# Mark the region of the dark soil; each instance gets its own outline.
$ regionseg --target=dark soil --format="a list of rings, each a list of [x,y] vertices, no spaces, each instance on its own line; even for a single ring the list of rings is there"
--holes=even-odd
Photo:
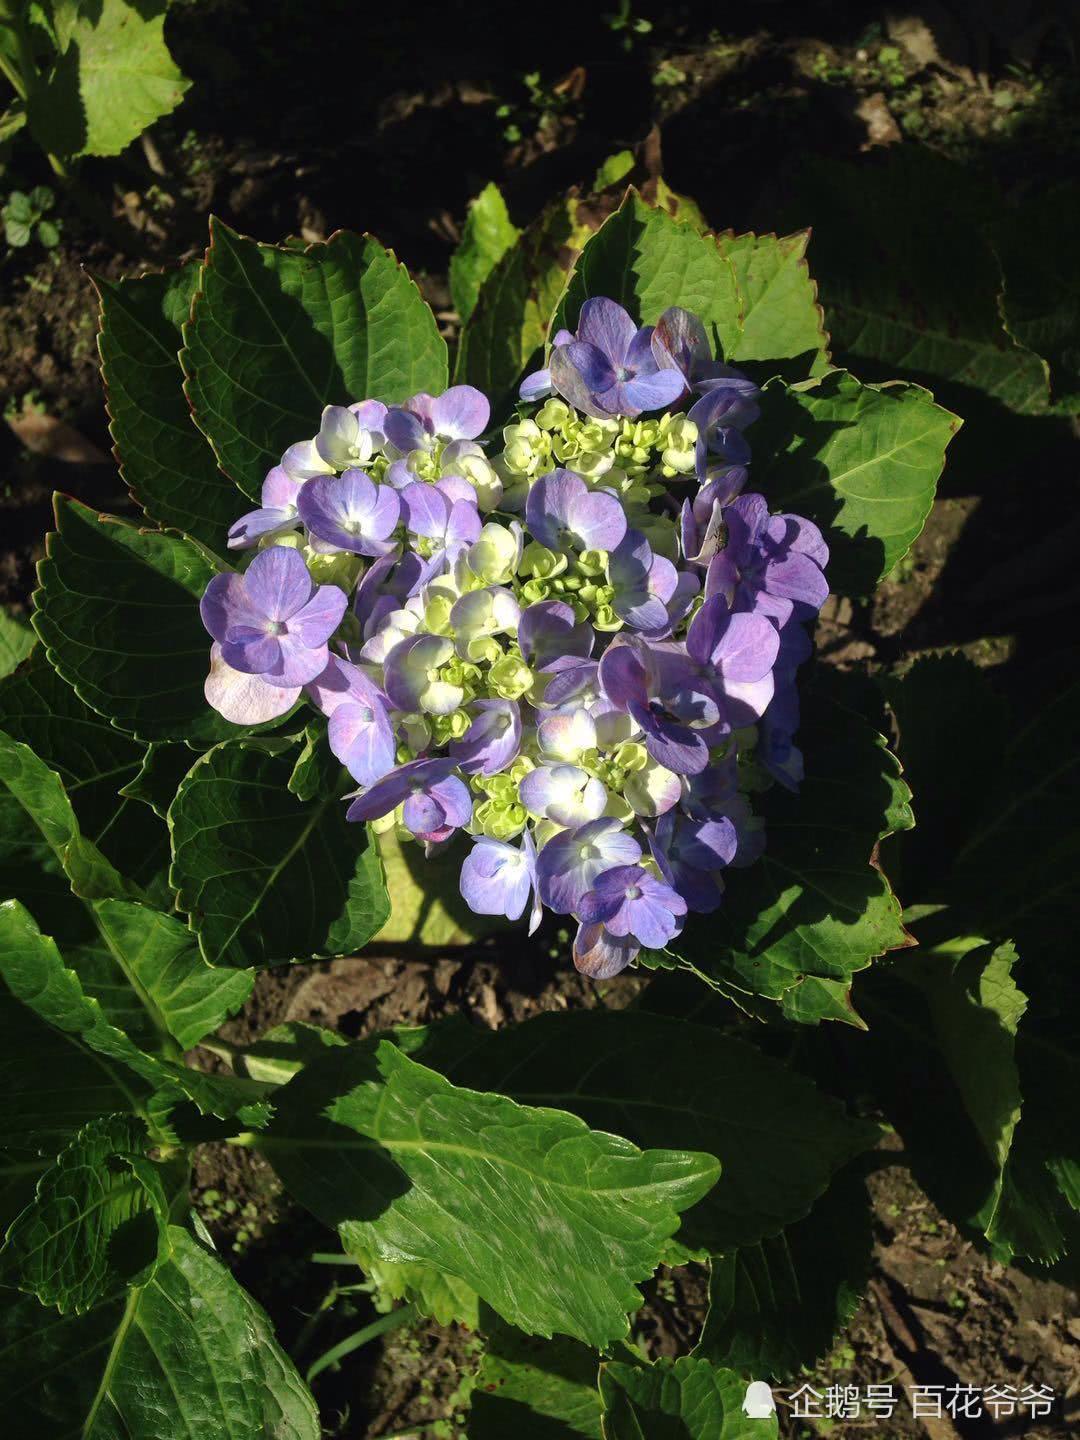
[[[588,181],[601,160],[660,125],[666,177],[719,227],[771,229],[790,205],[789,179],[808,155],[851,159],[870,146],[921,143],[952,155],[1010,196],[1075,173],[1079,144],[1076,7],[1063,3],[914,3],[897,11],[826,0],[741,6],[639,3],[625,11],[649,30],[612,26],[618,3],[532,10],[526,44],[503,4],[358,8],[346,0],[177,0],[169,15],[170,44],[194,84],[182,108],[116,162],[87,162],[81,180],[112,228],[62,196],[63,243],[51,255],[32,245],[0,261],[0,603],[26,608],[56,488],[117,513],[133,513],[112,463],[97,366],[95,297],[87,275],[137,273],[198,254],[211,210],[256,237],[319,239],[338,226],[373,231],[411,265],[448,333],[455,331],[445,274],[469,198],[495,178],[522,225],[558,190]],[[1075,481],[1080,444],[1064,422],[1009,428],[981,430],[988,462],[947,471],[936,507],[912,553],[869,600],[831,602],[818,630],[819,653],[832,664],[892,667],[928,650],[960,645],[1016,695],[1052,686],[1063,662],[1064,619],[1080,598],[1070,563],[1079,528],[1060,498]],[[903,1405],[891,1421],[818,1422],[838,1434],[874,1427],[897,1436],[1066,1435],[1080,1392],[1080,1326],[1074,1297],[1055,1283],[992,1263],[940,1217],[898,1164],[872,1175],[876,1247],[869,1291],[850,1331],[810,1378],[812,1385],[1046,1383],[1067,1400],[1050,1422],[915,1421]],[[263,974],[245,1014],[222,1033],[242,1044],[284,1019],[301,1019],[359,1036],[456,1012],[493,1027],[548,1009],[629,1003],[637,981],[596,988],[539,951],[483,948],[457,957],[376,956]],[[363,1278],[356,1269],[311,1263],[310,1254],[336,1249],[333,1238],[287,1200],[260,1158],[242,1148],[215,1144],[197,1154],[196,1206],[224,1256],[268,1311],[301,1367],[377,1315],[371,1293],[330,1294]],[[329,1433],[345,1436],[459,1435],[478,1341],[460,1328],[422,1324],[369,1344],[315,1382]],[[685,1352],[704,1317],[704,1277],[693,1269],[661,1274],[635,1322],[635,1338],[650,1356]],[[17,147],[0,179],[5,190],[51,182],[39,156]],[[786,1434],[810,1433],[781,1409]]]

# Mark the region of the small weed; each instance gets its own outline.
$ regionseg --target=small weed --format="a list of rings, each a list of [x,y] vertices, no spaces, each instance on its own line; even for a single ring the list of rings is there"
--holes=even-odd
[[[55,204],[55,194],[49,186],[36,186],[28,193],[18,190],[12,190],[0,211],[3,222],[6,242],[10,249],[22,248],[35,241],[47,250],[53,249],[60,241],[61,221],[47,217]]]

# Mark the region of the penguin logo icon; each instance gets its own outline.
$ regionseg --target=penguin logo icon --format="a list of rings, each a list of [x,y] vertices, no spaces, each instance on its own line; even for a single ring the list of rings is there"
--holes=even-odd
[[[743,1413],[749,1418],[768,1418],[776,1411],[776,1404],[770,1387],[765,1381],[753,1381],[748,1386],[742,1406]]]

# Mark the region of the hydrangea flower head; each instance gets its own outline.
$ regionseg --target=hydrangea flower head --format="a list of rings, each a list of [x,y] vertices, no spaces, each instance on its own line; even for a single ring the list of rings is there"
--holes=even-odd
[[[816,526],[795,514],[773,514],[750,480],[759,391],[753,382],[712,353],[705,326],[685,309],[667,310],[654,327],[640,325],[614,301],[594,296],[583,304],[576,332],[556,334],[549,367],[524,381],[518,417],[492,442],[487,397],[468,385],[389,406],[368,399],[324,409],[317,434],[291,445],[265,478],[260,507],[237,520],[227,539],[240,568],[212,579],[201,604],[211,646],[207,701],[237,725],[270,723],[304,703],[326,718],[329,749],[356,783],[346,814],[428,847],[462,846],[461,893],[474,912],[538,925],[544,909],[575,921],[574,963],[600,979],[674,940],[691,912],[709,913],[724,903],[726,870],[753,863],[768,841],[751,799],[764,783],[797,787],[801,774],[797,672],[811,650],[805,626],[826,598],[828,550]],[[316,583],[329,566],[336,584]]]

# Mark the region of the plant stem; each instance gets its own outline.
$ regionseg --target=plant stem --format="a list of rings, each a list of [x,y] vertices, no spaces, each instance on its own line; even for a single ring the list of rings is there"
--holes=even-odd
[[[413,1304],[406,1304],[378,1319],[337,1344],[313,1362],[306,1372],[306,1381],[310,1384],[317,1375],[346,1356],[381,1336],[409,1323],[415,1318],[416,1313]]]

